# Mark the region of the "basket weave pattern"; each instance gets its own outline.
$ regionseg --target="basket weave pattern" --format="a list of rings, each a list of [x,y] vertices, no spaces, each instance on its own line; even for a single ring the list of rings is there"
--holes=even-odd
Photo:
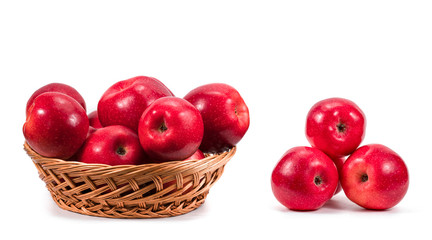
[[[43,157],[34,152],[26,142],[23,147],[33,161],[39,173],[39,177],[44,181],[53,199],[60,208],[74,212],[94,216],[117,218],[154,218],[175,216],[190,212],[202,205],[211,187],[221,176],[226,164],[236,152],[235,147],[229,151],[220,154],[207,156],[200,160],[175,161],[156,164],[130,165],[111,166],[100,164],[90,164]]]

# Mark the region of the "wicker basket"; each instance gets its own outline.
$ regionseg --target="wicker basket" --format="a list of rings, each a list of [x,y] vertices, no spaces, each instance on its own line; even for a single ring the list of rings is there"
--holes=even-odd
[[[110,166],[101,164],[90,164],[43,157],[35,152],[25,143],[24,148],[33,161],[39,173],[40,178],[44,181],[52,197],[60,208],[74,212],[94,216],[116,218],[155,218],[175,216],[187,213],[197,208],[203,204],[211,186],[221,177],[226,163],[232,158],[236,151],[235,147],[229,151],[215,155],[208,155],[205,159],[197,160],[175,161],[156,164]]]

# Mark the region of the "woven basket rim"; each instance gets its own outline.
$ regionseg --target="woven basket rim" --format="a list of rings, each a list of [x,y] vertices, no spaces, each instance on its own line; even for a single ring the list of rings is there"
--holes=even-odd
[[[169,161],[158,163],[148,163],[136,165],[125,164],[123,165],[112,165],[96,163],[85,163],[77,161],[60,159],[61,158],[55,158],[45,157],[39,154],[34,150],[33,150],[29,144],[25,141],[24,145],[24,149],[34,162],[38,163],[42,161],[49,161],[53,164],[60,164],[69,165],[84,166],[92,168],[98,169],[102,168],[107,171],[113,170],[130,169],[146,169],[161,168],[178,166],[185,165],[191,165],[195,163],[204,163],[213,158],[218,157],[229,155],[234,155],[236,151],[236,146],[224,152],[212,154],[206,154],[206,157],[202,159],[197,159],[179,160]]]

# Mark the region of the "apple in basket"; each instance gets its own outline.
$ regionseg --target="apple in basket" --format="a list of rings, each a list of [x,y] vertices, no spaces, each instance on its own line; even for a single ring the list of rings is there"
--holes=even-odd
[[[200,152],[199,148],[196,152],[187,158],[183,160],[199,160],[205,158],[205,156],[201,150]]]
[[[225,151],[236,145],[242,138],[248,129],[249,125],[249,114],[247,106],[237,90],[226,84],[217,83],[204,85],[189,92],[184,99],[175,97],[169,89],[157,79],[143,76],[139,76],[115,83],[105,92],[99,101],[97,110],[86,115],[85,103],[80,94],[73,88],[64,84],[49,84],[37,90],[30,98],[26,109],[27,119],[23,127],[24,135],[29,146],[42,156],[60,158],[66,160],[79,160],[84,162],[103,163],[112,165],[125,164],[140,164],[151,160],[155,162],[190,159],[199,152],[198,158],[204,158],[201,152],[216,153]],[[95,142],[116,146],[112,151],[101,151],[98,156],[92,149],[98,148]],[[141,148],[135,147],[137,138]],[[129,128],[135,135],[131,133],[125,128]],[[110,157],[100,157],[105,154]],[[122,146],[117,146],[120,141]]]
[[[136,132],[137,132],[140,118],[145,109],[153,102],[160,97],[173,96],[172,92],[162,83],[155,78],[143,76],[140,76],[117,82],[108,89],[103,95],[99,101],[97,109],[100,122],[103,126],[116,125],[122,125],[128,127]]]
[[[160,162],[174,160],[182,160],[194,154],[198,149],[202,141],[204,129],[203,125],[203,121],[199,111],[190,103],[182,98],[172,97],[164,97],[156,100],[144,111],[140,120],[139,125],[138,132],[141,145],[148,156],[153,159]]]
[[[42,156],[56,158],[67,159],[74,155],[81,146],[85,140],[89,129],[89,122],[85,110],[80,103],[71,97],[62,93],[56,92],[46,92],[37,96],[32,102],[29,108],[27,117],[23,127],[23,134],[29,146]]]
[[[76,160],[86,163],[98,163],[110,165],[140,165],[149,161],[141,147],[137,134],[127,127],[119,125],[113,125],[102,128],[96,129],[87,139],[77,154]]]
[[[195,153],[188,157],[182,160],[182,161],[191,160],[197,160],[204,159],[206,157],[203,152],[198,149]],[[160,163],[160,161],[158,160],[151,159],[150,162],[153,163]]]
[[[89,114],[88,113],[89,122],[90,126],[97,129],[103,127],[99,120],[98,114],[97,111],[94,111]]]
[[[86,105],[84,99],[76,89],[68,85],[60,83],[50,83],[40,88],[34,92],[28,100],[26,107],[26,115],[27,117],[29,113],[29,109],[33,103],[36,97],[43,93],[48,92],[55,92],[62,93],[71,97],[74,99],[86,110]]]
[[[249,118],[249,111],[243,99],[235,88],[226,84],[218,83],[214,83],[198,87],[189,92],[184,98],[195,106],[200,111],[204,124],[204,134],[200,149],[201,151],[215,153],[225,151],[236,145],[243,137],[248,129],[250,121]]]

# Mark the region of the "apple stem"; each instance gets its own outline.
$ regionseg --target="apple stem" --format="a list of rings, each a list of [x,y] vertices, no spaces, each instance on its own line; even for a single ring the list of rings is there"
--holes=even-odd
[[[117,152],[117,154],[122,156],[126,154],[126,149],[125,151],[124,147],[121,147],[117,148],[116,154]]]
[[[159,125],[159,130],[161,133],[165,132],[168,128],[166,126],[165,122],[162,122],[160,126]]]
[[[367,182],[368,180],[368,176],[366,173],[361,176],[361,181],[363,182]]]
[[[344,133],[346,130],[346,125],[344,123],[340,122],[336,125],[336,126],[338,130],[338,132]]]
[[[322,178],[319,176],[315,176],[314,181],[315,185],[318,186],[322,184]]]

